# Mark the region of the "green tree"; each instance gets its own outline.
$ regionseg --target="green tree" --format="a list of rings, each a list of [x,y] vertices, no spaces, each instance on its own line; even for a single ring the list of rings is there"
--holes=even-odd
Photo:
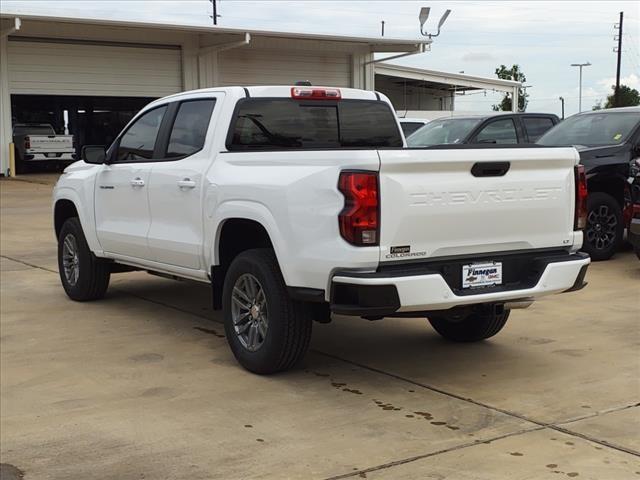
[[[520,65],[515,64],[510,68],[508,68],[504,65],[500,65],[500,67],[495,70],[497,77],[501,79],[517,81],[523,84],[526,82],[526,76],[520,69]],[[494,111],[512,111],[512,96],[508,93],[506,93],[500,103],[492,106]],[[525,88],[518,88],[518,112],[525,112],[528,102],[528,95]]]
[[[615,86],[612,86],[613,93],[607,96],[607,99],[604,108],[624,107],[629,106],[636,106],[640,105],[640,94],[637,90],[621,84],[619,92],[619,98],[618,105],[615,105]]]

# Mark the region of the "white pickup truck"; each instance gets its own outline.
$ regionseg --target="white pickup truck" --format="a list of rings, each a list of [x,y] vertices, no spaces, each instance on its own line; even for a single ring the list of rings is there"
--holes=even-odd
[[[290,368],[305,354],[310,338],[312,321],[329,322],[332,313],[375,319],[392,316],[426,317],[441,336],[454,341],[476,341],[491,337],[503,327],[512,308],[524,308],[539,296],[581,289],[590,257],[580,252],[586,209],[586,186],[576,149],[547,147],[453,146],[407,149],[389,100],[379,93],[346,88],[273,86],[215,88],[177,94],[151,103],[133,119],[107,151],[104,147],[84,147],[82,160],[67,168],[55,187],[53,203],[61,283],[70,298],[81,301],[104,297],[111,273],[137,269],[211,284],[214,308],[223,310],[226,337],[237,360],[252,372],[269,373]]]
[[[28,165],[37,162],[60,162],[64,161],[69,162],[75,160],[75,154],[74,139],[73,135],[57,135],[51,124],[38,124],[29,123],[25,124],[15,124],[13,127],[13,140],[16,151],[16,161],[21,173],[26,170]]]

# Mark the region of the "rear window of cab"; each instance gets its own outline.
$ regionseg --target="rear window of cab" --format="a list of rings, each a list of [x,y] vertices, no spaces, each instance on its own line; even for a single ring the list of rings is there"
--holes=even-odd
[[[238,102],[227,140],[227,150],[234,151],[323,149],[341,148],[402,147],[403,142],[394,113],[385,102],[370,100],[341,100],[337,101],[313,100],[302,100],[286,98],[247,98]]]

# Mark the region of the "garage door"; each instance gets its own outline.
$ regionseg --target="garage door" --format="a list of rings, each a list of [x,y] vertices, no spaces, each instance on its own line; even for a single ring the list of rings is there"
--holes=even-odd
[[[179,47],[116,46],[75,43],[29,42],[11,39],[8,43],[8,59],[9,87],[12,94],[88,95],[101,96],[132,96],[159,97],[182,91],[181,52]]]
[[[309,80],[312,84],[317,85],[349,87],[351,83],[351,57],[347,54],[336,52],[321,53],[314,51],[288,51],[265,49],[235,49],[221,53],[219,58],[220,84],[224,86],[235,85],[290,85],[299,80]]]

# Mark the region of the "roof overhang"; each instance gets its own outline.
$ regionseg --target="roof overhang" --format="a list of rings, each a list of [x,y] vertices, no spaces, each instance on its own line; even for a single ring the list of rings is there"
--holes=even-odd
[[[103,19],[93,19],[74,17],[49,16],[14,13],[0,13],[0,19],[19,19],[23,21],[37,21],[104,26],[162,30],[168,30],[185,33],[204,34],[218,34],[237,35],[243,39],[247,33],[253,36],[260,36],[282,38],[314,40],[349,43],[359,46],[367,46],[370,52],[411,52],[424,51],[430,40],[426,39],[401,39],[360,37],[293,32],[210,26],[144,22]]]
[[[521,86],[521,82],[506,80],[480,77],[463,74],[442,72],[403,66],[385,63],[377,63],[375,69],[376,75],[381,75],[395,79],[401,82],[413,83],[434,88],[438,85],[447,85],[449,90],[461,91],[470,90],[485,90],[505,92],[513,93],[513,89]]]

